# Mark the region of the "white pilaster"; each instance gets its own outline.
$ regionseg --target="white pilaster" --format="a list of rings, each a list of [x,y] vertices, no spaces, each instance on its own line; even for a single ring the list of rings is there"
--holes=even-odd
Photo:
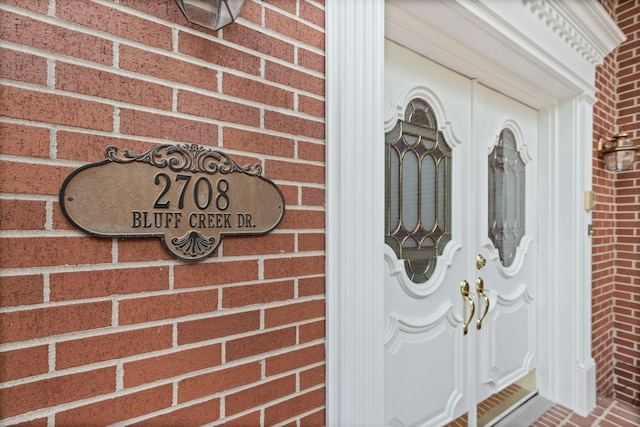
[[[384,208],[384,119],[383,98],[384,0],[328,0],[326,5],[327,81],[327,265],[326,277],[327,297],[327,426],[374,426],[384,424],[384,401],[383,289],[383,234]]]

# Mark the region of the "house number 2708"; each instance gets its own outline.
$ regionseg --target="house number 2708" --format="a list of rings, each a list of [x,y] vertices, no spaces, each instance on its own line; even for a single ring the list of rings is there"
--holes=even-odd
[[[208,208],[213,200],[214,192],[212,185],[207,177],[201,176],[193,183],[193,196],[195,204],[199,209],[203,210]],[[171,201],[165,198],[171,186],[171,179],[167,173],[156,173],[154,180],[155,185],[165,185],[156,199],[153,206],[158,209],[168,209],[170,205]],[[227,180],[223,178],[216,181],[215,207],[220,211],[225,211],[229,205],[229,197],[228,192],[229,188],[229,184]],[[185,194],[189,186],[192,176],[183,174],[177,174],[175,178],[175,182],[183,182],[178,201],[178,208],[182,209],[184,205]],[[201,198],[201,188],[204,192]]]

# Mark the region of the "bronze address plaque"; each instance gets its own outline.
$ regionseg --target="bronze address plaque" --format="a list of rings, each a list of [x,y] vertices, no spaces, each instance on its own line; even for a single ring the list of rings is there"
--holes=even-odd
[[[155,236],[160,238],[168,252],[178,259],[189,261],[199,261],[212,254],[220,244],[225,235],[255,235],[267,233],[275,228],[283,218],[285,208],[283,194],[274,183],[262,176],[262,165],[239,166],[225,153],[198,145],[172,145],[166,144],[154,148],[142,154],[137,154],[111,146],[106,148],[107,160],[87,165],[72,172],[63,183],[60,195],[60,202],[64,215],[77,228],[91,235],[103,237],[132,237]]]

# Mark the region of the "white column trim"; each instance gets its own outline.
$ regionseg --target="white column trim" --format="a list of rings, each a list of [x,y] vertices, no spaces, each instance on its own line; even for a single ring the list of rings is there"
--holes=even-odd
[[[382,233],[384,221],[384,107],[383,103],[384,33],[384,0],[328,0],[326,5],[327,79],[327,255],[326,263],[327,315],[327,395],[326,426],[381,426],[384,421],[383,273],[384,241]]]

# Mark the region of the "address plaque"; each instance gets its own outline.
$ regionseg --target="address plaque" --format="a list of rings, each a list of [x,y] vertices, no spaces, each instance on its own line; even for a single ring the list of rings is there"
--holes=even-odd
[[[195,144],[173,145],[164,143],[140,155],[112,146],[106,148],[106,160],[81,167],[70,174],[63,183],[59,197],[62,212],[71,224],[87,234],[102,237],[159,237],[169,253],[180,260],[199,261],[209,256],[217,249],[225,235],[261,235],[273,230],[283,219],[285,208],[284,197],[277,185],[263,176],[261,164],[240,166],[225,153]]]

